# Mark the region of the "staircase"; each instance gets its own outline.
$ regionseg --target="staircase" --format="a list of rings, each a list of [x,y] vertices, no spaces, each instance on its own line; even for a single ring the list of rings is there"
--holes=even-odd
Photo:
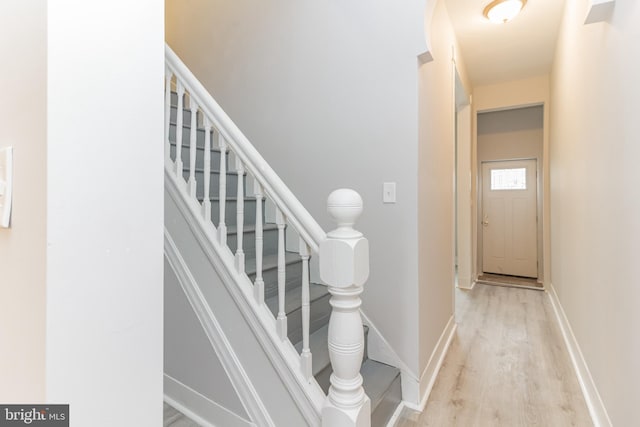
[[[238,271],[243,272],[252,284],[255,299],[266,306],[273,316],[278,334],[283,339],[288,339],[300,356],[300,368],[310,381],[315,381],[326,396],[329,392],[333,369],[330,358],[329,322],[332,314],[331,294],[326,284],[310,282],[310,257],[315,256],[313,244],[302,226],[292,227],[295,221],[294,215],[286,215],[281,206],[273,200],[277,195],[267,193],[265,186],[253,175],[239,153],[235,152],[220,131],[180,78],[172,77],[176,70],[175,64],[168,75],[166,89],[167,93],[166,132],[168,139],[166,147],[167,169],[183,180],[180,184],[185,189],[185,197],[191,196],[217,232],[211,238],[220,242],[229,251],[223,255],[233,258]],[[369,359],[367,355],[367,344],[368,327],[361,329],[364,340],[364,354],[360,368],[363,389],[370,400],[371,426],[386,426],[401,401],[400,374],[397,368]],[[178,58],[167,46],[167,56],[174,65]],[[291,244],[291,233],[297,234],[297,246]],[[370,425],[357,421],[352,425]],[[323,425],[328,425],[326,420],[323,414]],[[356,313],[360,298],[356,295],[357,300]]]

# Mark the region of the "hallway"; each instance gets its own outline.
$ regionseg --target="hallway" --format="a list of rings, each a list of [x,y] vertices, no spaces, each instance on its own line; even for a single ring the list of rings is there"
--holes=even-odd
[[[545,292],[477,284],[472,291],[456,290],[456,311],[458,328],[424,411],[420,414],[405,409],[398,422],[397,427],[450,426],[592,426],[591,419],[558,327],[550,300]]]

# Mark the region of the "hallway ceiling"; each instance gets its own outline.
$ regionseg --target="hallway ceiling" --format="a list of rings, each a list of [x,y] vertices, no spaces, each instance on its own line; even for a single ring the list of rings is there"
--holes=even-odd
[[[484,8],[492,0],[444,0],[448,10],[472,84],[477,86],[526,78],[550,72],[561,18],[564,7],[564,0],[529,0],[519,15],[510,22],[503,24],[492,24],[483,15]]]

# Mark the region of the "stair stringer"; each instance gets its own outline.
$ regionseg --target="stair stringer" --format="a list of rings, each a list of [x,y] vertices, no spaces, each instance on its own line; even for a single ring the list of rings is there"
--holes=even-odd
[[[215,238],[216,230],[212,223],[203,219],[201,206],[195,201],[183,196],[187,186],[184,180],[175,179],[170,171],[165,168],[165,233],[169,236],[191,272],[205,302],[211,309],[207,314],[215,316],[218,312],[222,315],[216,317],[226,335],[239,363],[246,372],[245,379],[251,383],[274,423],[265,425],[300,425],[319,426],[321,422],[321,411],[325,396],[315,379],[308,381],[301,375],[299,354],[288,340],[283,341],[277,336],[274,317],[264,304],[257,304],[253,296],[253,286],[246,274],[239,274],[235,268],[233,255],[228,247],[220,245]],[[220,282],[214,286],[201,286],[216,279]],[[247,346],[253,346],[252,350],[240,351]],[[253,418],[251,408],[247,406],[247,410]]]

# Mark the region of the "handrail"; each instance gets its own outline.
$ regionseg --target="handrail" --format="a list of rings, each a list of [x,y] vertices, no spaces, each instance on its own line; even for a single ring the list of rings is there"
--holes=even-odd
[[[265,190],[273,201],[300,235],[309,245],[313,251],[317,253],[321,244],[326,238],[326,233],[299,201],[253,146],[245,136],[193,74],[165,42],[165,56],[168,67],[187,87],[200,108],[206,114],[234,152],[240,159],[249,171]]]
[[[226,249],[220,253],[229,262],[233,261],[238,275],[235,280],[254,301],[256,310],[269,310],[265,304],[265,282],[262,275],[264,254],[263,203],[266,195],[275,205],[275,224],[277,231],[277,284],[277,304],[277,315],[274,322],[267,318],[262,320],[285,358],[294,347],[280,344],[289,341],[286,295],[287,290],[286,229],[290,224],[300,237],[298,252],[302,268],[300,301],[302,348],[297,360],[288,358],[290,368],[298,371],[297,379],[322,416],[322,424],[334,427],[368,427],[370,422],[370,401],[362,387],[363,381],[359,371],[364,352],[364,338],[359,309],[361,302],[360,295],[369,274],[368,240],[352,227],[362,211],[362,198],[354,190],[342,189],[334,191],[327,200],[327,210],[338,226],[328,234],[324,231],[176,54],[165,44],[166,67],[165,86],[165,156],[167,171],[184,196],[209,227],[209,237]],[[332,308],[327,337],[332,370],[330,391],[324,398],[324,405],[319,402],[320,386],[313,380],[312,357],[310,346],[311,305],[310,294],[310,256],[318,255],[320,278],[327,285]],[[255,254],[255,281],[250,281],[245,268],[244,236],[245,214],[245,172],[254,177],[255,217],[255,246],[249,254]],[[213,170],[211,166],[212,136],[217,136],[218,180],[217,204],[218,210],[217,227],[213,223],[210,185]],[[236,240],[235,255],[228,250],[226,211],[231,202],[236,215],[228,220],[235,226],[234,232]],[[172,84],[174,75],[177,95],[175,135],[175,163],[171,157]],[[236,195],[227,198],[227,174],[235,175]],[[188,135],[183,134],[185,112],[184,105],[187,98],[189,107]],[[235,156],[235,168],[227,171],[227,150]],[[198,147],[198,133],[204,131],[204,147]],[[199,158],[204,168],[196,173]],[[199,148],[204,150],[202,156],[197,155]],[[199,187],[203,190],[202,197],[198,196]],[[184,136],[189,139],[183,147]],[[196,178],[197,174],[202,173],[202,178]],[[203,129],[199,127],[199,115]]]

